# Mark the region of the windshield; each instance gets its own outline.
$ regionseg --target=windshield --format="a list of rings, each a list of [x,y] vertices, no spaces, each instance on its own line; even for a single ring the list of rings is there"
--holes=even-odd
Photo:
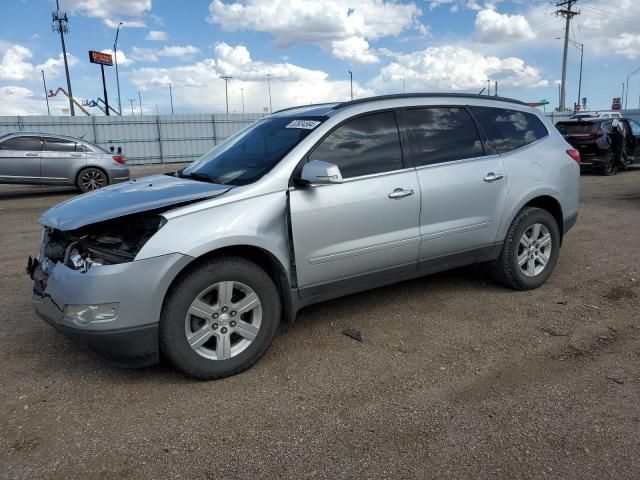
[[[215,183],[239,186],[255,182],[269,171],[290,151],[325,119],[321,117],[313,117],[297,118],[287,117],[275,118],[271,117],[259,121],[242,130],[214,148],[181,172],[182,176]]]

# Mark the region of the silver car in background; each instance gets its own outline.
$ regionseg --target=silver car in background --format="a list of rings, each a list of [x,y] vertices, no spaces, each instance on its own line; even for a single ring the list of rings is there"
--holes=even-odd
[[[27,132],[16,132],[0,135],[0,184],[67,185],[74,185],[84,192],[98,189],[108,185],[129,180],[130,176],[125,157],[119,152],[113,153],[87,141],[69,136]]]
[[[34,281],[33,297],[37,313],[54,327],[120,365],[148,365],[157,362],[161,353],[179,370],[198,379],[218,378],[241,372],[255,363],[267,350],[282,319],[292,322],[300,308],[344,295],[472,263],[485,263],[499,283],[520,291],[539,287],[550,277],[557,262],[563,237],[578,217],[580,156],[539,112],[516,100],[460,94],[409,94],[368,98],[341,103],[300,107],[277,112],[245,128],[181,171],[117,185],[66,201],[43,214],[44,235],[38,259],[29,258],[27,270]],[[393,319],[379,319],[393,330]]]

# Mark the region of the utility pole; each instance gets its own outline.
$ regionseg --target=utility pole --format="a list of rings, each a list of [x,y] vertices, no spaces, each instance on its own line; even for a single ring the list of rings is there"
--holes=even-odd
[[[134,109],[133,102],[136,100],[134,99],[129,99],[131,107],[131,114],[133,117],[134,113]]]
[[[226,109],[226,113],[228,116],[229,112],[228,91],[228,84],[229,80],[233,77],[229,76],[223,76],[225,75],[219,77],[225,81],[225,89]]]
[[[565,28],[564,44],[563,55],[562,72],[560,92],[560,110],[562,113],[565,109],[566,81],[567,53],[568,53],[570,23],[573,16],[577,15],[581,12],[572,10],[572,8],[578,0],[565,0],[567,1],[560,2],[556,4],[557,9],[556,14],[561,16],[566,19]]]
[[[169,84],[170,101],[171,107],[171,113],[173,116],[174,112],[173,102],[172,95],[172,86],[170,82]]]
[[[66,13],[60,12],[59,5],[59,0],[56,0],[56,12],[52,12],[53,31],[60,33],[66,76],[70,110],[71,116],[75,116],[74,104],[72,100],[73,96],[72,92],[65,44],[64,35],[69,33],[68,22],[68,18]]]
[[[491,82],[490,79],[487,79],[487,96],[490,96],[491,92],[490,90],[491,86]]]
[[[268,86],[269,104],[269,110],[271,114],[272,112],[272,99],[271,94],[270,79],[271,75],[269,72],[267,75]]]
[[[245,111],[244,96],[244,88],[241,88],[241,92],[242,106],[242,112],[244,115]]]
[[[138,98],[139,102],[139,107],[141,117],[142,115],[142,110],[141,95],[140,91],[137,91]]]
[[[349,70],[348,72],[350,76],[350,97],[352,101],[353,99],[353,76],[352,71]]]
[[[48,115],[51,116],[50,111],[48,99],[48,95],[45,78],[44,70],[41,70],[43,82],[45,98],[47,106]]]
[[[494,96],[498,97],[498,81],[495,81],[494,86]]]
[[[122,115],[121,98],[120,92],[119,77],[118,69],[117,54],[117,49],[119,30],[123,23],[124,22],[120,22],[117,28],[114,44],[114,51],[115,67],[117,84],[118,102],[118,111],[119,115]]]

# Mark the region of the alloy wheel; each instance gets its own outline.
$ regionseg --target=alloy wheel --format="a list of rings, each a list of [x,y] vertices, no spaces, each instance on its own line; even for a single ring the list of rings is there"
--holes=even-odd
[[[550,259],[552,250],[552,239],[548,228],[543,223],[535,223],[527,229],[521,237],[518,247],[518,255],[517,259],[519,267],[524,275],[531,277],[539,275],[546,267]]]
[[[190,347],[201,356],[210,360],[225,360],[236,356],[248,348],[258,335],[262,319],[262,306],[258,295],[248,286],[240,282],[232,281],[223,281],[215,284],[202,291],[190,305],[185,320],[185,336]]]
[[[88,170],[82,174],[81,181],[84,190],[88,191],[91,190],[95,190],[104,187],[106,183],[106,179],[103,173],[99,171],[95,170]]]

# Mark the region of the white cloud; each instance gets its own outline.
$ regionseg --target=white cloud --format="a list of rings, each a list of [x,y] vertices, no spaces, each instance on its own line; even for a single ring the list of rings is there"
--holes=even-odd
[[[0,80],[15,80],[26,81],[38,79],[42,69],[48,77],[57,77],[62,73],[63,63],[63,58],[61,53],[57,58],[51,58],[47,59],[42,63],[34,66],[29,60],[33,59],[33,54],[29,48],[16,44],[12,44],[4,47],[0,62]],[[70,66],[77,64],[77,58],[71,54],[67,54],[67,59]]]
[[[621,55],[633,60],[640,57],[640,34],[626,33],[622,33],[614,37],[609,39],[609,43],[617,55]]]
[[[27,61],[33,57],[32,52],[27,48],[17,44],[6,46],[2,54],[2,58],[0,61],[0,80],[23,80],[29,77],[32,73],[33,69],[33,65]]]
[[[119,68],[121,67],[125,67],[129,66],[135,62],[132,59],[128,58],[122,50],[118,50],[117,53],[117,63]],[[113,50],[111,49],[104,49],[100,52],[108,54],[113,56]]]
[[[499,13],[492,9],[485,9],[478,12],[475,21],[475,30],[477,39],[482,42],[489,43],[495,43],[516,40],[528,40],[536,37],[525,17],[521,15],[512,15]]]
[[[168,37],[166,32],[162,31],[158,31],[152,30],[147,33],[147,34],[145,38],[146,40],[153,41],[162,41],[167,40]]]
[[[362,38],[358,37],[352,37],[342,40],[336,40],[331,42],[331,52],[333,56],[339,59],[365,64],[378,63],[380,60],[375,54],[370,51],[368,42]]]
[[[416,28],[420,32],[426,32],[425,28],[417,19],[422,13],[414,3],[401,4],[394,1],[374,0],[352,0],[347,4],[339,0],[300,0],[293,2],[286,0],[249,0],[245,2],[213,0],[209,7],[208,22],[221,25],[223,29],[231,31],[248,30],[271,33],[275,38],[275,47],[288,47],[299,44],[308,43],[320,45],[342,59],[363,63],[375,62],[375,54],[368,51],[368,42],[384,37],[397,35],[409,28]]]
[[[4,87],[0,87],[0,115],[7,115],[11,116],[16,115],[37,115],[42,113],[42,109],[37,107],[34,103],[31,98],[34,94],[30,89],[17,86],[6,86]]]
[[[139,68],[132,71],[131,82],[142,90],[164,88],[172,84],[175,107],[191,111],[223,111],[225,107],[224,83],[220,78],[221,74],[233,77],[229,83],[230,111],[241,112],[241,89],[244,90],[246,112],[261,111],[268,103],[267,75],[270,75],[273,104],[274,109],[282,108],[294,105],[323,102],[334,100],[342,101],[349,98],[349,80],[335,81],[329,80],[326,72],[304,68],[290,63],[271,63],[253,60],[247,48],[241,45],[233,46],[219,42],[214,48],[213,57],[192,64],[167,68]],[[358,96],[372,95],[372,90],[366,89],[354,81],[354,94]]]
[[[157,62],[160,57],[169,57],[187,59],[201,51],[196,47],[191,45],[181,46],[177,46],[166,46],[160,49],[133,47],[131,55],[133,59],[145,62]]]
[[[382,69],[377,77],[371,83],[379,91],[399,91],[404,80],[408,90],[479,90],[485,85],[488,78],[499,81],[502,87],[534,87],[545,86],[548,82],[541,78],[541,72],[536,68],[526,64],[522,59],[514,57],[500,58],[493,56],[486,56],[460,46],[430,47],[426,50],[398,56],[395,61]]]
[[[70,11],[79,13],[86,16],[99,18],[103,20],[106,25],[111,28],[116,28],[121,20],[123,23],[122,27],[145,27],[144,23],[139,19],[152,8],[152,0],[64,0],[62,8]]]

